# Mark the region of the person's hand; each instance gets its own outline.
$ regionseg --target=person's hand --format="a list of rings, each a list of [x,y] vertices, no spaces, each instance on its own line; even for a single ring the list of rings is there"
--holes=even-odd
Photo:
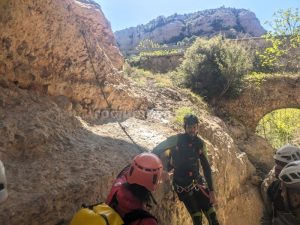
[[[209,193],[210,203],[214,206],[216,207],[217,206],[217,202],[214,191],[210,191]]]

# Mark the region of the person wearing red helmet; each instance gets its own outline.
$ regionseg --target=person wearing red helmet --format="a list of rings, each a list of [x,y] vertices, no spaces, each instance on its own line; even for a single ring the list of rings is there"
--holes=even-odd
[[[156,190],[161,177],[163,168],[161,160],[154,154],[150,153],[141,153],[134,158],[131,164],[123,169],[115,181],[107,198],[106,203],[116,210],[126,223],[128,220],[130,225],[157,225],[158,223],[155,217],[147,211],[152,207],[153,203],[156,204],[155,200],[151,192]]]

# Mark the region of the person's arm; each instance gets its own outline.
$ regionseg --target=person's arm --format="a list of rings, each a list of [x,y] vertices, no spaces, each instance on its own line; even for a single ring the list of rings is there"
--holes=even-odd
[[[152,153],[156,154],[162,161],[164,170],[162,176],[162,181],[165,182],[169,181],[170,179],[170,175],[167,171],[169,170],[168,165],[170,159],[169,158],[169,157],[163,154],[164,152],[165,154],[166,150],[170,149],[176,146],[178,142],[178,135],[175,135],[168,138],[162,142],[153,149]]]
[[[213,185],[211,169],[210,165],[207,158],[206,148],[204,144],[200,150],[199,155],[199,156],[201,164],[205,179],[207,183],[209,191],[213,191]]]
[[[210,165],[208,161],[206,148],[203,142],[201,149],[200,147],[199,152],[199,156],[201,164],[205,179],[206,180],[209,191],[209,197],[210,203],[214,205],[215,206],[217,206],[217,203],[214,191],[213,185],[212,174]]]
[[[162,154],[163,153],[168,149],[170,149],[176,146],[178,141],[178,135],[173,135],[162,142],[155,147],[152,152],[153,153],[159,156],[160,158]]]
[[[271,205],[265,204],[264,211],[263,209],[263,214],[260,220],[260,224],[263,225],[270,225],[274,224],[272,222],[273,215]]]
[[[271,185],[270,185],[267,190],[263,190],[263,187],[261,191],[261,192],[263,200],[264,205],[263,214],[260,220],[260,224],[263,225],[272,225],[273,214],[272,203],[269,196],[268,192],[270,192],[270,189]]]
[[[115,194],[123,184],[127,182],[126,179],[126,174],[128,173],[130,166],[131,165],[127,165],[118,175],[114,182],[112,186],[109,194],[105,202],[109,205],[112,203],[113,198]]]
[[[138,224],[139,225],[158,225],[157,221],[155,219],[151,218],[147,218],[140,220]]]

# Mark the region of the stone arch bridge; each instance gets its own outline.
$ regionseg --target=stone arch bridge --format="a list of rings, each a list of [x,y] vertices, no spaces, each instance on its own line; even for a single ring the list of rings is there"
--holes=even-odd
[[[244,124],[250,131],[255,132],[256,127],[260,120],[262,118],[267,114],[273,111],[278,109],[289,108],[296,108],[300,109],[300,76],[293,77],[270,77],[265,79],[258,85],[254,85],[250,86],[243,91],[237,99],[223,100],[218,103],[218,108],[220,112],[235,118]]]

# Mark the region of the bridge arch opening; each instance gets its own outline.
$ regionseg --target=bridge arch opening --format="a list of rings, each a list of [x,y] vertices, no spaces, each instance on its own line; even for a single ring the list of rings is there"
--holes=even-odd
[[[282,109],[278,109],[271,112],[263,116],[258,123],[256,127],[256,134],[264,138],[276,149],[286,144],[292,144],[300,146],[300,109],[294,108],[286,108]]]

